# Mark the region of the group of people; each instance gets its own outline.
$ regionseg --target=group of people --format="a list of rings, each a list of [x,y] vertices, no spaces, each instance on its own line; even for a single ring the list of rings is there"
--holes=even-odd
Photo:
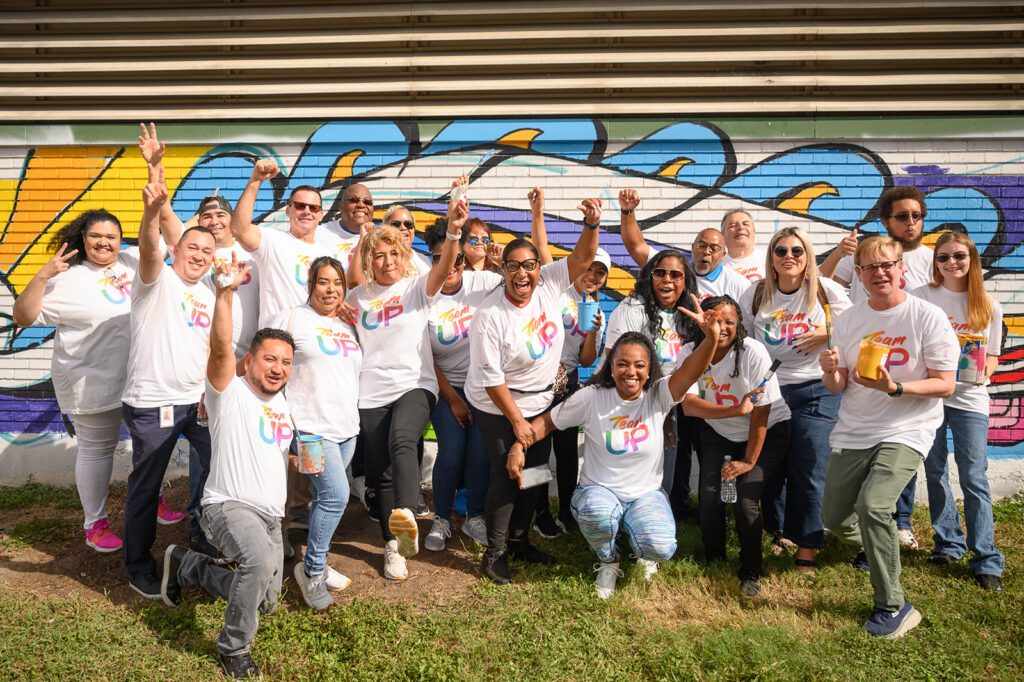
[[[76,479],[85,514],[85,541],[99,552],[123,550],[130,587],[144,597],[178,605],[181,585],[195,586],[229,601],[217,654],[230,676],[258,674],[249,652],[260,614],[274,610],[282,582],[288,525],[304,515],[308,540],[292,574],[308,606],[324,610],[351,581],[328,565],[328,550],[351,495],[364,500],[382,532],[384,578],[404,581],[421,543],[418,521],[424,430],[432,422],[438,442],[432,477],[434,518],[421,544],[429,551],[444,551],[460,495],[466,506],[462,532],[485,547],[480,573],[501,585],[512,581],[510,560],[551,565],[556,559],[530,542],[530,533],[580,532],[597,557],[596,593],[608,599],[622,573],[617,538],[623,530],[646,580],[676,552],[676,522],[689,514],[692,458],[699,465],[698,516],[707,561],[726,560],[726,511],[734,488],[740,594],[752,598],[760,591],[764,532],[778,549],[795,546],[795,569],[812,572],[827,529],[859,550],[852,563],[870,573],[875,605],[865,629],[873,636],[898,638],[921,621],[901,589],[897,507],[913,506],[914,476],[924,459],[935,545],[929,561],[945,566],[972,551],[970,566],[980,587],[1000,590],[1004,559],[996,548],[986,469],[988,398],[985,383],[996,367],[1002,335],[1001,307],[985,293],[978,250],[966,233],[943,232],[932,249],[922,245],[925,198],[914,187],[887,190],[876,210],[889,235],[859,239],[855,230],[818,266],[812,242],[799,227],[782,227],[762,250],[751,214],[737,209],[696,235],[689,252],[650,246],[638,222],[639,194],[625,189],[618,197],[622,241],[640,269],[635,288],[606,319],[595,303],[613,264],[599,244],[602,201],[584,199],[579,239],[567,257],[553,260],[545,233],[543,189],[531,190],[532,236],[499,244],[485,222],[470,217],[465,176],[452,184],[447,215],[421,231],[429,259],[411,248],[418,229],[412,211],[396,204],[376,226],[370,189],[352,182],[338,197],[329,222],[318,187],[293,188],[286,207],[287,231],[252,224],[259,186],[280,173],[274,161],[259,160],[234,208],[223,196],[205,197],[184,226],[171,209],[162,166],[164,147],[151,123],[138,138],[149,172],[137,247],[122,248],[120,222],[107,211],[89,211],[67,225],[52,240],[53,255],[15,301],[15,322],[56,326],[52,371],[58,403],[72,418],[78,441]],[[180,436],[190,442],[190,543],[166,547],[161,565],[151,554],[157,523],[182,519],[162,502],[162,479]],[[123,540],[109,527],[105,507],[113,454],[122,421],[133,439]],[[951,433],[967,510],[965,536],[948,479],[947,428]],[[980,341],[984,358],[972,377],[957,374]],[[547,493],[552,452],[559,499],[553,516]],[[858,362],[864,344],[878,344],[886,353]],[[320,457],[315,469],[297,470],[310,452]],[[592,378],[581,386],[579,370],[598,362]]]

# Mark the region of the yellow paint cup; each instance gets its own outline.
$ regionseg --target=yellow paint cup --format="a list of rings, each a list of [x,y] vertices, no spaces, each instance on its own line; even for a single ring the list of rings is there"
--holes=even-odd
[[[857,370],[860,375],[866,379],[875,380],[880,378],[879,367],[885,363],[890,353],[890,346],[867,340],[862,340],[859,350],[857,366]]]

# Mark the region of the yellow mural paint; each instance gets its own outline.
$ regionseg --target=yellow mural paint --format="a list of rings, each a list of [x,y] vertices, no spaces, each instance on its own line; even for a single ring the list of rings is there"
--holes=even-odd
[[[531,144],[536,137],[542,133],[540,129],[527,128],[523,128],[509,132],[502,137],[496,140],[497,144],[512,146],[524,149],[529,149]]]
[[[810,213],[810,205],[814,200],[826,195],[838,196],[839,192],[835,187],[827,183],[819,183],[802,190],[795,195],[781,202],[777,208],[807,215]]]

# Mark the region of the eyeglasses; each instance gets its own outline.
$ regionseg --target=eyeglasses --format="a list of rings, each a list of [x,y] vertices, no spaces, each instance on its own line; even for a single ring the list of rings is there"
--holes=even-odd
[[[889,216],[892,219],[905,223],[915,224],[921,220],[924,216],[922,213],[916,212],[903,212]]]
[[[716,244],[712,244],[702,241],[698,241],[693,243],[693,248],[701,250],[711,254],[716,254],[723,251],[723,247]]]
[[[682,280],[685,276],[685,272],[677,270],[671,270],[663,268],[655,268],[652,272],[654,278],[660,279],[664,279],[668,278],[672,281],[677,281]]]
[[[897,260],[893,261],[886,261],[856,266],[857,269],[862,272],[873,273],[879,270],[886,272],[892,271],[901,260]]]
[[[968,259],[969,256],[968,252],[960,251],[951,254],[945,253],[936,255],[935,260],[940,263],[946,263],[951,259],[957,262],[961,262]]]
[[[784,258],[791,254],[795,258],[801,258],[805,253],[805,249],[800,246],[796,246],[789,248],[782,246],[776,246],[773,250],[774,255],[779,258]]]
[[[492,237],[486,236],[487,235],[481,236],[474,235],[467,238],[467,245],[475,246],[479,244],[488,245],[493,243]]]
[[[396,220],[392,220],[390,223],[391,226],[398,229],[405,229],[411,231],[415,231],[415,222],[411,220],[403,221]]]
[[[321,211],[322,206],[317,204],[310,204],[302,202],[296,201],[292,201],[291,204],[295,209],[299,211],[308,210],[313,213],[316,213]]]
[[[366,206],[372,207],[374,204],[373,200],[369,198],[361,198],[355,195],[351,195],[345,200],[351,204],[356,205],[361,203]]]
[[[531,272],[537,269],[540,264],[539,259],[529,259],[522,261],[518,261],[512,260],[504,261],[503,266],[506,272],[513,273],[517,272],[521,268],[528,272]]]
[[[454,263],[454,267],[461,267],[464,263],[464,254],[459,253],[456,258]],[[434,265],[436,265],[440,263],[442,257],[441,254],[432,254],[431,258]]]

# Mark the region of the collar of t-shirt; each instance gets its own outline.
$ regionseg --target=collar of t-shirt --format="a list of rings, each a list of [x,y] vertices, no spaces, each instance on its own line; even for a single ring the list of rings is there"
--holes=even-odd
[[[716,281],[721,275],[724,270],[724,258],[718,265],[717,267],[705,275],[698,275],[701,277],[709,281]]]

